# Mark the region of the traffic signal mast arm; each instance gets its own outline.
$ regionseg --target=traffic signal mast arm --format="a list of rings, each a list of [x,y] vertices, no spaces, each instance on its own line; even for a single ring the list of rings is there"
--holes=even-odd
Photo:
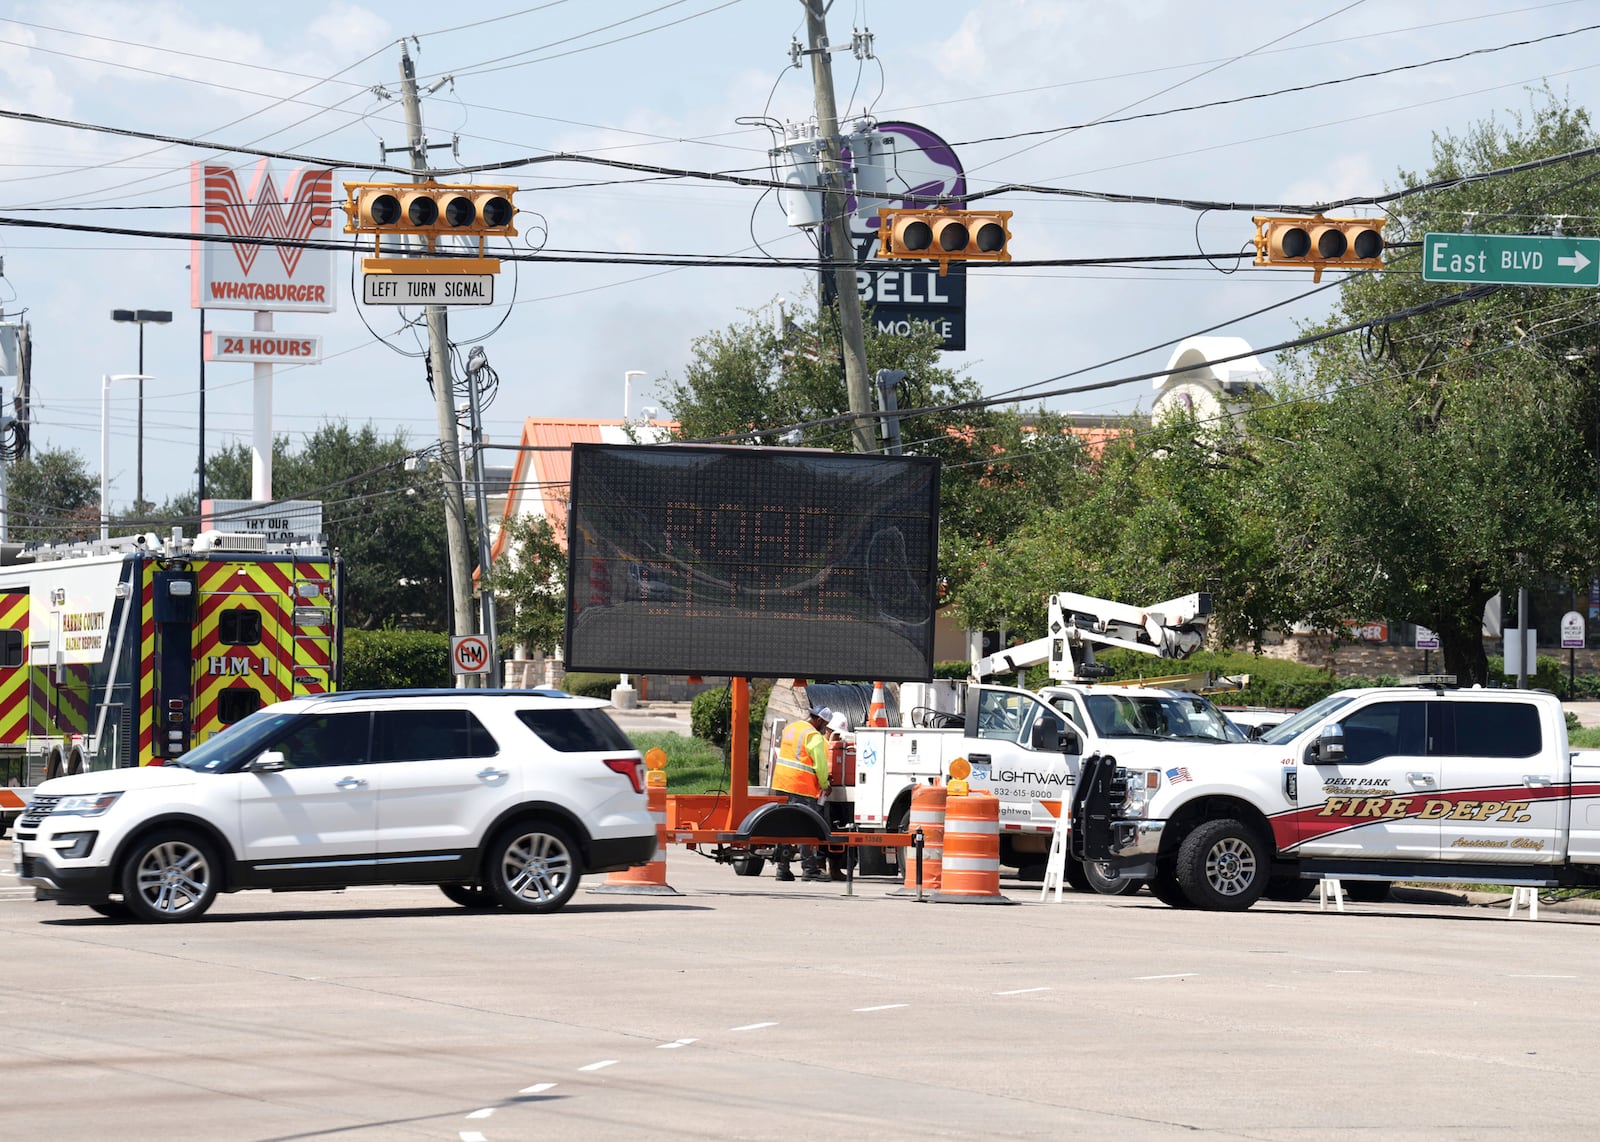
[[[1318,215],[1309,218],[1260,216],[1252,218],[1258,229],[1253,240],[1256,248],[1255,265],[1310,267],[1314,269],[1314,282],[1319,282],[1324,268],[1377,270],[1383,268],[1382,256],[1385,246],[1382,230],[1386,219],[1330,218]]]
[[[1133,650],[1162,658],[1184,659],[1201,647],[1212,608],[1210,592],[1198,592],[1143,608],[1065,591],[1049,596],[1048,636],[986,656],[973,664],[972,677],[979,681],[996,673],[1017,671],[1041,663],[1049,663],[1051,680],[1066,682],[1095,678],[1094,645]]]

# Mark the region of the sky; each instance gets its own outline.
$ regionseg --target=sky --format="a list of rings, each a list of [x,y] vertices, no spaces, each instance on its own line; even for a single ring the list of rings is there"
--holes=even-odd
[[[427,88],[422,115],[437,166],[571,153],[686,170],[767,176],[773,124],[800,123],[813,115],[811,69],[790,67],[790,42],[806,38],[801,0],[552,0],[451,6],[410,2],[221,4],[187,0],[8,0],[0,6],[0,109],[198,141],[184,146],[0,117],[0,311],[33,329],[33,443],[77,452],[98,476],[102,374],[138,371],[138,329],[110,320],[113,308],[171,309],[174,322],[144,328],[144,491],[156,503],[193,489],[199,447],[200,317],[190,304],[189,241],[6,226],[14,218],[187,234],[192,162],[252,162],[218,145],[252,146],[337,160],[335,196],[406,137],[398,83],[403,37]],[[833,44],[870,29],[874,58],[832,54],[840,116],[915,122],[953,144],[973,192],[1008,184],[1227,203],[1318,202],[1397,189],[1430,166],[1434,137],[1525,113],[1546,86],[1580,108],[1597,103],[1600,1],[1495,0],[1193,4],[1192,0],[833,0],[826,19]],[[808,232],[789,226],[777,196],[760,188],[549,161],[479,177],[518,185],[518,251],[545,250],[550,259],[505,266],[492,309],[452,309],[450,336],[462,349],[482,344],[501,381],[484,421],[489,439],[514,444],[524,417],[616,418],[661,405],[660,379],[683,377],[695,337],[729,327],[775,299],[800,307],[815,275],[780,262],[814,256]],[[1335,291],[1314,292],[1310,275],[1227,260],[1092,267],[982,266],[968,272],[967,350],[944,355],[989,394],[1105,381],[1163,368],[1178,341],[1211,327],[1260,347],[1328,314]],[[321,335],[323,361],[274,371],[272,428],[297,442],[329,421],[402,433],[420,449],[437,435],[414,310],[361,306],[350,253],[335,254],[336,313],[276,315],[277,332]],[[1017,260],[1237,253],[1254,234],[1251,211],[1127,205],[1061,195],[1009,192],[982,203],[1013,211],[1011,251]],[[205,367],[207,447],[251,438],[253,371],[248,364]],[[110,390],[111,509],[129,506],[136,486],[136,388],[118,381]],[[1149,409],[1151,380],[1049,399],[1056,410],[1104,414]],[[773,263],[674,267],[561,262],[574,251]],[[250,312],[209,310],[208,329],[248,331]],[[1529,219],[1526,233],[1549,232],[1555,220]]]

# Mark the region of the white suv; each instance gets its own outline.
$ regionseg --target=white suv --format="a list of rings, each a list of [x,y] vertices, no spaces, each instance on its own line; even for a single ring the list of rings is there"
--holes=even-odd
[[[605,711],[605,703],[552,691],[443,691],[348,692],[296,699],[261,709],[168,765],[95,771],[44,782],[18,822],[14,846],[18,877],[43,899],[151,921],[188,921],[203,915],[218,893],[251,889],[304,890],[375,884],[437,883],[450,899],[465,906],[548,913],[568,902],[584,872],[606,872],[645,864],[654,856],[658,836],[646,802],[642,757]]]

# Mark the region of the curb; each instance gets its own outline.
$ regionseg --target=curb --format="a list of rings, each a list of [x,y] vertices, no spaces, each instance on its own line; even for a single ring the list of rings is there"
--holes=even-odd
[[[1503,893],[1470,890],[1458,892],[1397,885],[1391,888],[1390,898],[1401,903],[1489,908],[1509,905],[1511,897],[1511,885]],[[1541,909],[1561,913],[1591,915],[1600,915],[1600,897],[1581,897],[1548,902],[1541,897],[1540,903]]]

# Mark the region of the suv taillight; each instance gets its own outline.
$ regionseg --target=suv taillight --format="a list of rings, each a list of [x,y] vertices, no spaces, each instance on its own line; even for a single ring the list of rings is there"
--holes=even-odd
[[[639,793],[644,791],[643,778],[643,764],[638,758],[612,758],[604,760],[604,764],[613,771],[627,777],[630,781],[635,792]]]

